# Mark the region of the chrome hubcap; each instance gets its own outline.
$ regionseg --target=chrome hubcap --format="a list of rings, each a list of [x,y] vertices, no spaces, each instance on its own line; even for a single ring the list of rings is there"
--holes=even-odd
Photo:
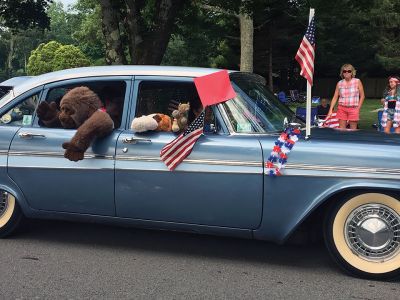
[[[8,193],[4,191],[0,191],[0,219],[4,213],[7,209],[8,203]]]
[[[391,258],[400,252],[400,215],[387,206],[380,204],[367,204],[357,208],[347,217],[345,228],[345,237],[348,245],[356,255],[370,261],[383,261]]]

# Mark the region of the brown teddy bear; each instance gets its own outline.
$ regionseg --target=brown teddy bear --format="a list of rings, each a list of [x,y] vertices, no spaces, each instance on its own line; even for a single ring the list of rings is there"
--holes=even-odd
[[[178,108],[178,109],[173,111],[172,114],[173,119],[172,130],[174,132],[182,131],[186,129],[188,124],[188,116],[190,108],[190,104],[188,103],[179,103]]]
[[[93,91],[86,87],[82,86],[71,89],[63,96],[60,103],[60,111],[54,101],[49,104],[46,102],[41,102],[37,109],[37,114],[42,124],[48,127],[61,127],[71,129],[77,129],[76,133],[70,141],[62,144],[62,146],[65,150],[64,157],[72,161],[78,161],[84,159],[84,154],[95,138],[104,136],[112,132],[114,127],[113,122],[109,114],[102,109],[102,104],[99,98]]]

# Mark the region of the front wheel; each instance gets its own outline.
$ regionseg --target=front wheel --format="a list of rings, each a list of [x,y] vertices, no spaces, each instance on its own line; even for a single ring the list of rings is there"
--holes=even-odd
[[[0,238],[6,237],[15,231],[22,220],[23,216],[20,208],[13,195],[5,191],[0,191]]]
[[[377,193],[365,193],[346,198],[335,205],[329,213],[325,220],[324,233],[325,242],[330,253],[336,262],[350,274],[360,277],[372,279],[391,279],[400,276],[400,201],[393,197],[385,194]]]

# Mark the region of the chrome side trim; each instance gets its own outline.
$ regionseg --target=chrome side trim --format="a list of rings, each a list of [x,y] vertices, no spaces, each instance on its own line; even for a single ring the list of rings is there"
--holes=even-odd
[[[41,167],[35,166],[31,168],[34,168],[36,170],[40,169],[41,170],[47,170],[51,169],[58,170],[75,170],[94,171],[114,171],[114,169],[113,167],[107,168],[109,167],[96,168],[92,168],[76,166],[70,167],[60,167],[56,166],[46,167]],[[14,169],[25,169],[30,168],[32,167],[28,166],[9,165],[8,167]]]
[[[288,164],[283,171],[284,176],[289,176],[296,177],[300,176],[305,177],[320,177],[361,179],[379,179],[400,180],[400,169],[373,168],[363,167],[337,166],[320,165],[302,164]],[[264,171],[264,175],[268,175],[266,168]]]
[[[60,157],[64,158],[64,153],[60,152],[45,152],[39,151],[41,152],[35,151],[19,151],[21,152],[14,151],[10,151],[9,154],[11,156],[25,156],[46,157]],[[84,154],[84,158],[89,159],[106,159],[113,160],[115,156],[109,155],[104,155],[90,154]]]
[[[240,161],[218,160],[208,159],[201,160],[191,159],[185,159],[184,162],[187,163],[194,164],[217,165],[241,166],[254,167],[262,167],[262,163],[260,162],[250,161],[248,162]],[[116,159],[118,161],[137,161],[154,162],[158,162],[162,161],[160,157],[146,156],[130,156],[118,155]]]
[[[363,173],[374,174],[389,174],[387,173],[393,174],[400,175],[400,169],[375,168],[362,167],[340,166],[319,165],[303,164],[287,164],[285,169],[302,170],[322,171],[345,172]]]
[[[0,155],[7,155],[8,153],[8,151],[6,150],[0,150]]]

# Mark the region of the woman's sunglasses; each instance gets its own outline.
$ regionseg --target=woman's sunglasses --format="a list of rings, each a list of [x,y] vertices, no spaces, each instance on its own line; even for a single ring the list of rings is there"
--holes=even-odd
[[[342,73],[352,73],[352,70],[343,70]]]

